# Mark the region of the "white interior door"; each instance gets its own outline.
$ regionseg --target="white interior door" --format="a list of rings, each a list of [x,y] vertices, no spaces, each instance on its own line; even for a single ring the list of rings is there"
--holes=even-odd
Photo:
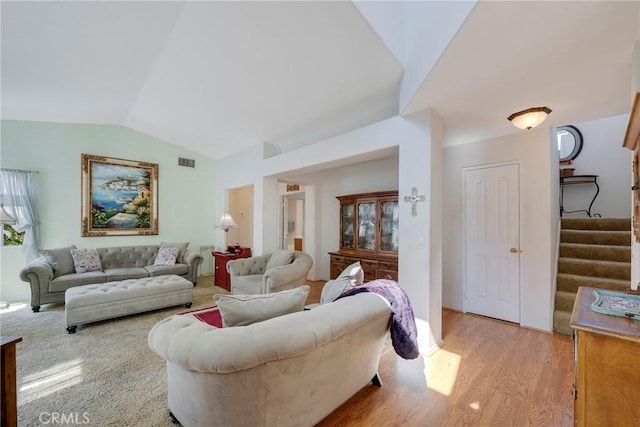
[[[519,164],[511,164],[465,170],[465,298],[464,305],[465,311],[513,322],[520,323],[520,252],[519,241],[520,220],[519,207]]]

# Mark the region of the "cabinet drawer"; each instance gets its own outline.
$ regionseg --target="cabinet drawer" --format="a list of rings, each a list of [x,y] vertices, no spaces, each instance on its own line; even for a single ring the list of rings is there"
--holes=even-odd
[[[380,279],[387,279],[392,280],[397,282],[398,280],[398,272],[395,270],[390,270],[378,269],[377,274],[377,278]]]
[[[331,255],[331,262],[334,263],[341,263],[345,265],[345,267],[349,265],[358,261],[360,259],[345,256],[337,255]]]
[[[364,281],[370,281],[375,279],[377,275],[378,263],[377,261],[367,260],[360,260],[361,266],[363,270],[364,274]]]
[[[379,261],[378,264],[378,268],[381,269],[386,270],[390,270],[397,271],[398,269],[398,264],[393,262],[381,261]]]
[[[378,268],[378,261],[366,260],[362,259],[364,260],[360,260],[361,265],[364,271],[372,271]]]
[[[347,257],[336,255],[331,255],[331,262],[334,263],[344,263],[346,258]]]
[[[337,264],[335,263],[331,263],[330,268],[330,279],[334,279],[337,278],[344,269],[344,265],[341,263]]]

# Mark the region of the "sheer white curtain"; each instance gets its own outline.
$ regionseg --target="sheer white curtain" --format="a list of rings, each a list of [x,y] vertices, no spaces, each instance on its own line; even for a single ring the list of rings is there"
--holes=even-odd
[[[39,256],[37,250],[39,243],[39,222],[35,206],[35,191],[32,179],[32,172],[28,171],[2,168],[0,171],[0,200],[4,205],[5,210],[16,219],[17,224],[12,227],[20,232],[25,232],[24,241],[22,247],[22,251],[26,254],[27,262],[34,260]]]

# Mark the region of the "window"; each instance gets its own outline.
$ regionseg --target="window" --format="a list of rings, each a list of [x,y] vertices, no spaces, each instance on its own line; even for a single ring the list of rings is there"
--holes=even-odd
[[[28,262],[38,257],[37,249],[39,232],[37,215],[35,208],[34,186],[32,180],[32,172],[28,171],[2,168],[0,172],[0,201],[3,237],[1,246],[20,246],[27,257]]]
[[[23,245],[25,232],[19,232],[14,229],[12,225],[8,224],[2,224],[3,228],[3,235],[2,246],[19,246]]]

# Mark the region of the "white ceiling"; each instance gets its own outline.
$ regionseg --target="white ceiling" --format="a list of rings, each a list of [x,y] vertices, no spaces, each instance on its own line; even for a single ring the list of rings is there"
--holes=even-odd
[[[405,113],[429,107],[438,111],[445,120],[447,145],[459,144],[519,132],[505,119],[512,113],[532,107],[547,106],[553,110],[544,125],[558,126],[628,113],[631,105],[633,43],[640,38],[640,2],[636,1],[480,1],[419,89]]]
[[[87,123],[120,124],[217,159],[264,141],[286,151],[398,114],[398,95],[403,68],[351,2],[1,2],[2,119]],[[434,107],[445,120],[445,144],[463,143],[518,131],[505,120],[510,113],[533,106],[548,105],[553,111],[547,124],[560,125],[626,113],[630,106],[632,42],[640,38],[640,14],[637,2],[481,2],[477,5],[403,113]]]

